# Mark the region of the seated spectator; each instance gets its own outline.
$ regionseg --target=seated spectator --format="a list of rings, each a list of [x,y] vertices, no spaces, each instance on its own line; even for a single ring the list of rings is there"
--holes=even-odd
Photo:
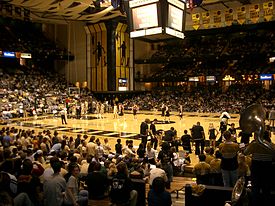
[[[79,191],[78,177],[80,170],[79,166],[75,163],[72,163],[72,164],[68,173],[68,174],[72,174],[71,175],[68,180],[65,195],[64,201],[64,205],[72,205],[87,206],[88,204],[88,191],[84,190]]]
[[[164,180],[165,184],[168,180],[166,173],[162,168],[161,170],[161,164],[159,161],[156,165],[156,167],[151,169],[149,177],[149,184],[151,188],[152,186],[153,180],[158,177],[160,177]]]
[[[205,162],[209,164],[210,164],[210,163],[214,158],[214,149],[211,147],[206,147],[205,150],[205,154],[206,158]]]
[[[161,206],[168,206],[172,205],[171,195],[169,192],[165,191],[165,182],[163,178],[161,177],[156,177],[153,181],[152,185],[152,189],[148,192],[148,206],[156,206],[154,205]]]
[[[223,182],[221,170],[221,162],[222,154],[218,151],[216,151],[215,153],[215,157],[212,161],[211,159],[210,166],[211,182],[212,185],[223,186]]]
[[[197,184],[205,184],[205,185],[209,184],[210,176],[209,177],[210,171],[210,166],[209,164],[205,162],[206,156],[204,154],[200,154],[199,157],[199,163],[196,164],[193,169],[193,172],[196,176],[196,180]]]
[[[130,206],[136,206],[137,199],[137,195],[138,195],[137,191],[132,189],[132,185],[131,180],[128,176],[129,176],[127,167],[126,163],[122,162],[120,162],[117,166],[118,173],[117,171],[117,173],[112,180],[110,194],[111,202],[117,204],[122,204],[129,203]]]
[[[250,173],[250,169],[247,163],[246,162],[246,158],[244,154],[239,154],[238,157],[238,178],[243,177],[249,177],[251,172]]]
[[[96,163],[94,166],[94,168],[93,172],[92,172],[87,175],[86,183],[87,187],[88,185],[89,199],[102,199],[106,197],[106,193],[108,184],[108,180],[106,175],[104,173],[100,172],[101,168],[101,164],[100,163]]]

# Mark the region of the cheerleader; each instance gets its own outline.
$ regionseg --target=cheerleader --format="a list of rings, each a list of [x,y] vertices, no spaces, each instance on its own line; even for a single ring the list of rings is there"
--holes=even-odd
[[[209,127],[208,132],[209,136],[210,146],[211,147],[215,148],[216,144],[216,138],[219,133],[219,131],[214,127],[213,123],[209,123]]]

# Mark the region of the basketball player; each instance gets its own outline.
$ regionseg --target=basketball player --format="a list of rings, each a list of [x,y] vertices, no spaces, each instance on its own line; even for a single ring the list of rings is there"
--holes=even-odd
[[[137,116],[138,107],[135,103],[132,108],[134,119],[137,119],[136,114]]]
[[[113,116],[113,118],[116,119],[118,118],[118,108],[116,102],[114,105]]]

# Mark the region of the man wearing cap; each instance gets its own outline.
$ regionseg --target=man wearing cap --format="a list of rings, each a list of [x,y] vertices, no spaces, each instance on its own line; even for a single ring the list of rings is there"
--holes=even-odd
[[[141,123],[140,128],[140,135],[142,142],[144,146],[145,148],[147,144],[147,139],[149,130],[148,129],[148,125],[150,122],[150,121],[147,117],[144,122]]]

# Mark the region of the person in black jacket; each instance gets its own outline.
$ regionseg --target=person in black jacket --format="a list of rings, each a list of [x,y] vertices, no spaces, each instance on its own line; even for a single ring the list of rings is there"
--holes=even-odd
[[[117,174],[113,177],[111,185],[110,198],[112,203],[121,204],[125,204],[129,203],[130,206],[136,206],[137,198],[137,191],[132,189],[132,183],[130,178],[129,177],[128,171],[126,163],[122,162],[120,162],[117,166]]]

